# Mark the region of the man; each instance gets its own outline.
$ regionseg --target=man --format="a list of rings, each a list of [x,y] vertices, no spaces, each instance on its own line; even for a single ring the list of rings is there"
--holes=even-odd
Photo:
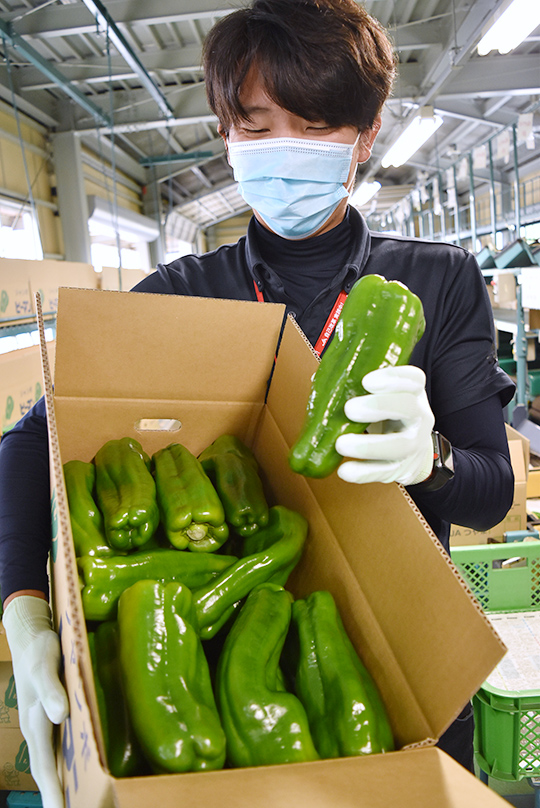
[[[395,58],[382,27],[352,0],[254,0],[253,5],[222,18],[206,39],[204,57],[208,99],[219,120],[219,130],[242,195],[255,212],[245,239],[202,256],[186,256],[158,269],[134,288],[139,291],[285,303],[314,347],[335,304],[363,274],[375,273],[403,282],[423,300],[427,328],[407,367],[381,369],[366,376],[368,395],[348,401],[345,412],[351,420],[381,422],[385,428],[373,434],[341,436],[336,449],[347,458],[337,473],[352,484],[375,481],[403,483],[447,550],[450,522],[484,530],[499,522],[512,504],[513,482],[502,410],[513,394],[513,385],[496,363],[492,317],[484,282],[472,255],[459,247],[370,233],[358,212],[347,204],[358,164],[367,161],[381,122],[380,112],[392,86]],[[13,657],[23,730],[29,744],[32,769],[46,808],[60,808],[63,799],[55,777],[50,739],[51,723],[63,720],[68,706],[56,673],[59,656],[57,637],[50,628],[46,563],[50,542],[47,443],[43,401],[39,403],[0,443],[0,582],[5,608],[4,620]],[[472,716],[469,704],[439,744],[468,768],[472,768]],[[453,446],[453,469],[434,462],[433,427]]]

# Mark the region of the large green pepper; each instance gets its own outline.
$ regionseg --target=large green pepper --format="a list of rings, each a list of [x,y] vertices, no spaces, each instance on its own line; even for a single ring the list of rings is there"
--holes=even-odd
[[[393,749],[393,738],[386,710],[373,679],[361,661],[346,632],[333,597],[329,591],[315,591],[305,600],[296,600],[292,607],[292,621],[284,657],[289,656],[294,678],[294,691],[306,709],[315,746],[322,758],[329,758],[385,752]]]
[[[118,600],[123,591],[139,580],[147,578],[164,582],[178,581],[191,588],[202,587],[238,561],[237,557],[204,553],[194,554],[189,552],[163,548],[147,551],[143,550],[124,556],[115,556],[107,559],[88,556],[79,557],[77,561],[82,587],[81,594],[85,619],[98,621],[111,619],[116,615]]]
[[[178,549],[188,549],[193,551],[210,552],[217,550],[228,538],[229,531],[225,519],[224,508],[216,491],[200,462],[187,448],[176,442],[153,454],[154,472],[157,496],[161,519],[167,538],[172,545]]]
[[[233,435],[222,435],[200,454],[199,459],[214,485],[223,504],[227,521],[240,536],[248,536],[267,524],[269,516],[269,510],[259,473],[257,460],[249,448]]]
[[[239,603],[258,584],[269,581],[283,586],[292,570],[300,559],[308,530],[308,523],[302,515],[283,506],[275,506],[270,508],[268,524],[247,540],[245,549],[248,554],[241,558],[204,586],[193,591],[201,639],[210,639],[225,624],[235,610],[239,608]]]
[[[104,518],[105,532],[110,545],[118,550],[130,550],[142,546],[151,539],[159,523],[159,512],[156,498],[155,483],[149,468],[150,460],[138,442],[130,437],[107,441],[97,453],[94,459],[96,470],[96,498]]]
[[[118,613],[120,637],[120,658],[127,701],[134,729],[147,759],[155,772],[181,772],[220,769],[224,766],[226,742],[214,699],[207,662],[196,627],[196,619],[190,590],[178,583],[163,584],[145,579],[125,590],[120,599]]]
[[[290,622],[292,595],[279,585],[267,583],[256,586],[250,593],[226,639],[219,659],[216,678],[216,695],[223,726],[227,739],[227,758],[230,765],[240,767],[316,760],[319,756],[313,744],[305,711],[301,703],[295,695],[285,691],[279,667],[280,656]]]
[[[140,773],[144,766],[144,756],[134,733],[126,703],[119,660],[118,625],[116,621],[107,621],[99,625],[95,632],[89,632],[88,637],[99,711],[109,770],[114,777],[126,777]]]
[[[73,539],[76,556],[87,555],[110,556],[113,552],[105,537],[103,519],[102,515],[94,499],[95,473],[95,467],[93,463],[77,460],[66,461],[63,467],[64,476],[68,501]]]
[[[350,398],[367,394],[361,383],[366,373],[382,367],[408,364],[414,347],[424,333],[425,325],[422,303],[405,285],[397,281],[388,281],[378,275],[366,275],[355,283],[344,304],[332,341],[323,356],[313,379],[302,430],[289,454],[289,462],[292,470],[305,476],[319,478],[326,477],[338,467],[343,458],[335,449],[336,438],[345,433],[362,434],[369,424],[350,422],[344,412],[344,405]]]

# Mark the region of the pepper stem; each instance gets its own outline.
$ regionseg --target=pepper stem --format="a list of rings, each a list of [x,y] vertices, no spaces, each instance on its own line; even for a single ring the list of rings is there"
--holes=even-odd
[[[191,541],[199,541],[205,538],[207,534],[207,527],[203,525],[199,524],[193,524],[187,529],[186,533]]]

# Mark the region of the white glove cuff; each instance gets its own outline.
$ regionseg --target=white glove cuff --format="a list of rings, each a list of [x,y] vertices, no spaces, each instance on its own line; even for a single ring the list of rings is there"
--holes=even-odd
[[[423,463],[416,476],[412,481],[407,483],[407,485],[415,485],[420,483],[424,481],[429,477],[433,470],[434,457],[433,456],[433,447],[430,445],[428,452]],[[430,438],[430,444],[431,442],[431,436]]]
[[[26,595],[20,595],[12,599],[3,612],[2,619],[11,653],[14,656],[25,651],[40,632],[52,629],[51,611],[48,602],[36,596]]]

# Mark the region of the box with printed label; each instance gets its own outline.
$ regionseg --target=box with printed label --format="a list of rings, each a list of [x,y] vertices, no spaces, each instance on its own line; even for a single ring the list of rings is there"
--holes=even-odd
[[[31,293],[27,268],[32,262],[16,259],[0,258],[0,322],[17,321],[26,318],[32,318],[32,311]]]
[[[12,664],[7,662],[0,662],[0,730],[9,727],[11,728],[19,726],[19,719],[16,690]]]
[[[2,434],[12,428],[28,411],[38,400],[43,394],[43,380],[39,345],[29,347],[11,351],[0,355],[0,425]],[[54,342],[47,342],[47,349],[51,362],[54,355]]]
[[[32,310],[35,311],[35,294],[40,293],[44,316],[54,315],[57,311],[58,301],[58,287],[66,287],[96,289],[98,285],[98,275],[91,264],[79,262],[43,260],[41,261],[28,262],[28,274],[32,303]]]
[[[6,728],[0,725],[0,789],[12,791],[38,791],[37,786],[30,772],[29,756],[27,743],[23,737],[19,728]]]
[[[299,433],[317,360],[295,323],[287,319],[283,329],[284,308],[280,305],[122,292],[61,289],[59,297],[54,396],[44,363],[51,449],[54,614],[63,649],[65,680],[72,710],[62,729],[60,746],[66,802],[72,808],[140,808],[154,802],[162,808],[176,808],[180,803],[197,807],[218,801],[225,808],[280,808],[292,805],[309,808],[357,808],[400,803],[401,808],[505,805],[501,799],[433,745],[504,655],[504,647],[406,491],[398,485],[349,485],[334,475],[322,480],[308,480],[290,471],[287,452]],[[350,637],[378,685],[391,721],[397,751],[386,754],[260,767],[118,779],[111,776],[106,764],[61,465],[71,459],[89,460],[109,438],[134,437],[149,455],[175,441],[198,454],[221,434],[234,434],[250,447],[258,459],[269,502],[300,511],[310,523],[303,557],[286,584],[295,598],[326,588],[333,594]],[[389,530],[387,515],[392,512],[397,529]]]

